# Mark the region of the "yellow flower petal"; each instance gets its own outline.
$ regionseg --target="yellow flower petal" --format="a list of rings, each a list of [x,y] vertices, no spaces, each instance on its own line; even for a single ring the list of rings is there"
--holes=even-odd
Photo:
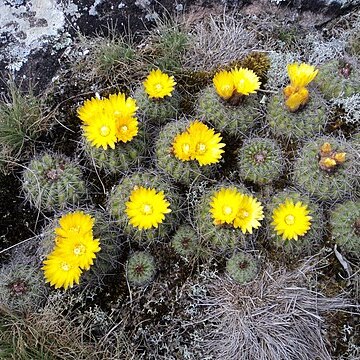
[[[318,72],[318,70],[316,70],[314,66],[305,63],[297,64],[299,63],[294,63],[292,64],[288,64],[287,68],[289,77],[290,79],[291,85],[296,88],[302,88],[307,86],[316,76]]]
[[[76,211],[74,212],[68,213],[61,216],[59,220],[59,227],[55,228],[55,234],[59,237],[63,238],[67,238],[77,236],[81,237],[88,234],[92,235],[92,231],[95,220],[88,214],[86,214],[82,211]]]
[[[163,98],[166,96],[172,96],[172,92],[176,84],[173,76],[170,76],[162,72],[162,71],[158,69],[156,70],[152,70],[146,79],[143,84],[146,92],[150,98]]]
[[[245,95],[249,95],[250,93],[254,93],[259,89],[261,84],[259,80],[259,78],[255,73],[255,72],[246,68],[238,68],[240,69],[235,68],[232,72],[233,79],[236,90],[239,94]]]
[[[305,88],[300,88],[298,91],[289,96],[285,103],[288,109],[292,112],[294,112],[307,103],[309,99],[309,93],[307,89]]]
[[[116,136],[118,141],[121,141],[125,143],[132,140],[138,133],[138,122],[136,118],[126,117],[124,118],[118,118],[116,121]]]
[[[189,161],[193,155],[194,153],[194,145],[191,138],[190,134],[188,132],[184,132],[175,136],[173,143],[173,150],[174,156],[180,160],[185,161]]]
[[[302,204],[300,201],[295,204],[291,199],[286,199],[284,203],[281,203],[278,207],[274,209],[272,216],[273,221],[271,224],[278,235],[281,235],[283,240],[292,240],[290,239],[298,240],[298,236],[304,236],[311,227],[311,221],[312,217],[308,215],[309,211],[307,206]]]
[[[129,219],[130,224],[140,229],[144,229],[157,228],[160,223],[162,223],[165,218],[165,214],[171,212],[170,203],[165,199],[163,191],[157,192],[152,188],[137,187],[130,193],[129,201],[125,203],[126,207],[125,211]]]
[[[217,73],[216,73],[213,79],[213,83],[216,91],[219,96],[225,100],[229,99],[233,94],[235,90],[234,79],[233,75],[231,72],[225,71],[221,71]]]

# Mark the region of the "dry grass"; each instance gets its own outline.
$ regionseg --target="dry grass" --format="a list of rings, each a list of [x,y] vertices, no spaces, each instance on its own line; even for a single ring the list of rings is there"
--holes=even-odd
[[[328,298],[314,290],[309,289],[307,275],[315,270],[315,266],[307,263],[300,268],[292,272],[282,269],[276,270],[270,264],[255,281],[243,286],[238,285],[226,279],[220,279],[208,286],[208,294],[202,297],[201,302],[205,309],[205,315],[210,324],[207,331],[205,345],[211,355],[216,359],[230,360],[243,359],[256,360],[283,359],[306,360],[310,359],[331,360],[324,334],[324,315],[330,311],[344,310],[350,306],[348,301],[341,297]]]

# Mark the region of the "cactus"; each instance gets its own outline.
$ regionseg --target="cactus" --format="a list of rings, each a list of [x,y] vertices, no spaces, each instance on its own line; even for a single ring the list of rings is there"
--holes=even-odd
[[[81,284],[87,283],[90,282],[101,284],[104,277],[112,272],[118,263],[118,258],[120,255],[121,247],[120,234],[114,227],[108,218],[106,214],[98,210],[88,209],[84,209],[84,213],[91,215],[95,220],[93,228],[93,238],[100,240],[101,251],[96,254],[96,258],[93,265],[90,268],[90,270],[84,273],[81,278]],[[38,236],[39,242],[36,253],[41,262],[46,258],[47,255],[53,251],[55,244],[55,230],[59,225],[59,220],[62,215],[73,211],[73,209],[68,209],[56,215],[43,229],[40,235]],[[76,210],[79,211],[78,207]]]
[[[69,159],[61,155],[45,153],[40,157],[33,159],[23,173],[22,186],[26,199],[33,206],[39,209],[49,211],[55,211],[59,209],[64,209],[66,206],[78,204],[86,195],[85,183],[82,179],[81,171],[77,164],[73,162]]]
[[[213,195],[222,188],[235,188],[245,194],[250,194],[243,185],[235,184],[222,184],[220,183],[206,190],[201,196],[195,206],[194,211],[194,221],[196,228],[196,230],[204,247],[206,247],[214,252],[221,252],[238,247],[246,247],[246,239],[250,239],[251,235],[244,235],[240,229],[241,228],[234,228],[233,225],[226,224],[220,225],[215,225],[212,215],[210,212],[211,207],[210,205]]]
[[[156,144],[156,164],[158,168],[165,172],[165,173],[176,181],[180,182],[186,185],[190,185],[195,180],[200,180],[205,178],[203,177],[211,177],[211,175],[215,173],[216,166],[212,165],[200,166],[198,162],[194,160],[188,161],[183,161],[175,157],[172,151],[172,146],[175,136],[186,130],[190,122],[184,119],[179,121],[167,123],[159,134]]]
[[[248,282],[252,280],[256,277],[258,270],[258,266],[257,262],[254,257],[250,255],[243,252],[236,252],[226,261],[226,271],[231,278],[238,283],[243,284]]]
[[[112,174],[127,171],[134,167],[138,167],[146,150],[144,133],[139,132],[131,141],[125,143],[119,142],[115,145],[115,149],[109,148],[105,150],[101,147],[97,148],[93,146],[83,136],[82,143],[82,147],[90,166],[95,166],[99,169]]]
[[[134,97],[137,103],[138,109],[137,113],[139,114],[141,118],[156,125],[166,124],[170,120],[176,118],[179,110],[181,98],[179,94],[176,90],[172,92],[172,96],[167,96],[161,99],[153,99],[149,97],[145,91],[143,85],[135,90],[133,97]]]
[[[319,89],[327,100],[339,97],[348,97],[360,92],[360,75],[358,69],[350,63],[343,61],[333,60],[326,63],[319,67],[319,72],[314,81],[317,85]]]
[[[140,251],[132,254],[128,259],[126,265],[126,274],[127,280],[131,285],[138,286],[142,286],[146,285],[153,280],[156,270],[154,257],[150,254],[146,252],[140,252]]]
[[[284,95],[280,93],[275,94],[269,101],[267,111],[267,121],[271,128],[274,135],[279,136],[284,138],[297,139],[307,138],[322,132],[326,124],[327,119],[326,106],[325,101],[319,93],[312,91],[310,94],[310,101],[302,108],[295,112],[291,112],[286,108]]]
[[[0,303],[12,311],[22,312],[35,311],[46,297],[46,288],[44,285],[43,274],[33,265],[14,262],[10,263],[5,265],[0,270]]]
[[[328,137],[321,137],[314,140],[308,141],[301,150],[294,164],[293,173],[293,182],[302,189],[307,192],[312,196],[316,196],[320,200],[337,200],[356,191],[360,181],[358,176],[359,168],[359,160],[353,148],[345,141],[339,139]],[[329,170],[322,168],[320,158],[320,149],[324,143],[329,143],[334,151],[341,153],[345,153],[345,161],[334,168]]]
[[[213,84],[204,89],[200,94],[197,104],[196,115],[202,120],[207,122],[218,131],[227,133],[229,135],[237,137],[247,132],[251,128],[255,121],[259,116],[259,104],[260,98],[256,95],[252,95],[246,96],[241,104],[235,106],[225,103],[218,95],[215,90]]]
[[[270,139],[256,138],[251,138],[239,149],[237,156],[237,165],[240,177],[243,179],[248,180],[260,185],[267,184],[272,182],[280,177],[284,167],[284,160],[281,149],[276,141]]]
[[[197,253],[199,249],[198,238],[195,230],[189,225],[185,224],[180,226],[175,233],[171,241],[171,245],[177,254],[187,259],[193,258]]]
[[[330,222],[332,238],[340,247],[344,251],[358,257],[360,256],[360,200],[349,200],[337,205],[330,211]]]
[[[267,71],[269,70],[270,66],[270,60],[268,55],[264,52],[250,52],[245,58],[240,61],[240,66],[254,71],[260,79],[262,79],[266,78]]]
[[[321,206],[311,199],[308,195],[289,189],[276,194],[269,200],[267,207],[268,210],[266,218],[266,222],[268,226],[268,239],[275,248],[285,251],[288,256],[296,256],[301,254],[308,255],[315,252],[321,239],[324,226],[323,212]],[[295,204],[299,201],[308,208],[310,217],[312,217],[310,229],[303,236],[299,236],[297,241],[293,239],[289,240],[283,240],[281,235],[277,235],[274,229],[273,225],[269,225],[273,222],[272,216],[274,209],[278,207],[280,204],[284,203],[286,199],[291,199]]]
[[[115,224],[123,229],[124,233],[140,243],[150,243],[156,240],[160,240],[169,235],[176,227],[179,221],[180,211],[180,198],[178,194],[171,184],[157,174],[143,171],[145,172],[137,172],[124,177],[118,185],[114,186],[109,196],[107,207],[108,211],[115,221]],[[166,199],[170,204],[171,212],[166,214],[164,221],[159,224],[157,228],[144,229],[140,230],[131,224],[125,211],[126,207],[126,202],[128,202],[131,192],[137,187],[153,188],[157,191],[163,191]]]

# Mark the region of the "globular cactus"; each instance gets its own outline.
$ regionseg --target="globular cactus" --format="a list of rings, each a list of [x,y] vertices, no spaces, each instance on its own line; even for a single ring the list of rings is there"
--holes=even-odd
[[[312,196],[316,196],[319,200],[328,201],[338,200],[347,195],[354,193],[359,186],[359,176],[360,160],[353,147],[349,145],[346,141],[331,137],[320,137],[316,139],[308,141],[300,151],[295,160],[292,177],[294,184],[308,193]],[[345,154],[343,162],[332,167],[324,167],[322,163],[321,151],[322,145],[328,143],[334,153]]]
[[[150,98],[145,91],[143,85],[135,90],[133,97],[135,98],[138,108],[137,114],[139,114],[140,118],[155,125],[159,125],[164,124],[171,120],[176,118],[179,111],[181,99],[180,94],[176,90],[172,92],[172,95],[157,99]]]
[[[286,108],[284,95],[281,92],[274,95],[270,98],[267,108],[267,115],[266,120],[275,136],[278,136],[287,139],[303,139],[320,133],[324,130],[327,120],[326,103],[322,96],[316,91],[310,91],[310,98],[308,103],[302,108],[294,112],[291,112]]]
[[[325,224],[325,220],[323,216],[323,211],[320,205],[309,197],[307,194],[299,192],[295,190],[288,189],[274,195],[267,203],[267,211],[266,220],[268,231],[268,239],[276,250],[282,249],[288,257],[302,255],[308,255],[316,252],[322,237],[323,231]],[[278,235],[273,224],[272,226],[274,210],[279,208],[280,205],[285,203],[287,199],[292,201],[295,204],[301,201],[301,205],[307,208],[311,217],[310,223],[310,227],[303,236],[298,236],[297,240],[293,239],[284,240],[282,235]],[[289,213],[284,214],[289,216]]]
[[[43,302],[46,298],[47,291],[45,286],[42,272],[32,264],[24,264],[14,261],[2,266],[0,270],[0,304],[12,311],[24,313],[35,310],[40,307]]]
[[[215,225],[214,220],[210,212],[211,208],[210,204],[215,193],[221,189],[226,188],[235,188],[242,193],[249,194],[248,190],[243,185],[237,184],[222,184],[220,183],[207,189],[200,197],[194,207],[194,224],[202,245],[214,253],[219,252],[223,252],[230,249],[234,249],[238,247],[242,248],[246,248],[247,244],[247,239],[251,239],[252,235],[244,235],[240,229],[241,228],[235,228],[230,224]]]
[[[107,207],[109,213],[114,220],[115,225],[119,226],[130,238],[140,243],[150,243],[157,240],[160,241],[166,237],[176,228],[179,221],[181,211],[180,206],[181,199],[173,185],[159,175],[148,171],[139,171],[122,178],[119,184],[114,186],[108,198]],[[157,227],[153,227],[146,229],[140,229],[132,225],[126,211],[126,203],[129,202],[131,193],[141,187],[149,189],[154,189],[158,192],[163,192],[165,200],[169,202],[170,212],[165,214],[165,218]]]
[[[243,102],[238,105],[234,106],[224,102],[216,92],[214,86],[212,85],[205,88],[200,94],[196,106],[196,115],[199,119],[207,122],[218,131],[236,137],[240,136],[247,132],[253,126],[255,121],[260,116],[260,99],[258,95],[252,94],[243,98]]]
[[[240,177],[245,180],[251,181],[257,184],[262,185],[270,183],[279,178],[284,169],[285,161],[280,147],[275,140],[260,138],[252,138],[245,142],[239,150],[237,154],[237,167]]]
[[[61,155],[45,153],[40,157],[33,159],[23,173],[22,182],[22,188],[27,201],[33,206],[39,209],[49,211],[55,211],[73,205],[79,204],[86,196],[86,190],[85,183],[82,179],[82,174],[78,165],[69,159]]]
[[[87,215],[89,215],[95,220],[92,231],[94,239],[99,239],[101,249],[96,255],[94,262],[89,271],[84,272],[82,276],[80,285],[90,282],[95,285],[101,285],[104,278],[113,272],[118,263],[119,257],[121,253],[122,244],[121,235],[118,230],[113,225],[107,214],[106,214],[99,210],[89,209],[86,208],[82,209],[77,208],[76,211],[80,211]],[[63,215],[74,212],[74,209],[69,208],[56,215],[42,230],[38,237],[39,242],[36,253],[39,260],[42,261],[54,250],[56,237],[55,230],[59,225],[59,220]]]
[[[210,165],[200,166],[197,160],[183,161],[175,157],[173,151],[173,142],[176,136],[186,130],[190,123],[187,119],[167,123],[160,132],[155,146],[156,162],[156,166],[176,181],[180,182],[186,185],[190,185],[193,181],[211,177],[211,175],[215,173],[216,165]]]
[[[99,148],[92,146],[90,142],[83,138],[82,143],[82,147],[90,167],[94,166],[98,169],[108,173],[114,174],[132,169],[138,167],[145,154],[146,148],[146,142],[144,132],[140,132],[130,141],[125,143],[121,142],[116,143],[115,149],[110,148],[110,147],[105,150],[101,147]]]
[[[126,265],[126,276],[127,280],[131,285],[138,286],[144,286],[150,283],[153,279],[155,275],[156,270],[154,257],[150,253],[138,251],[132,254],[128,259]]]
[[[327,100],[340,97],[348,97],[360,92],[360,74],[356,67],[352,63],[341,60],[333,60],[324,64],[319,67],[319,72],[315,78],[314,82]]]
[[[341,250],[357,257],[360,256],[360,200],[348,200],[343,203],[337,204],[330,212],[330,222],[332,239],[339,245]]]
[[[197,256],[198,251],[200,250],[200,246],[197,234],[195,230],[189,224],[184,224],[179,227],[176,231],[171,241],[171,245],[177,254],[189,260]]]
[[[235,281],[240,284],[244,284],[254,279],[258,272],[258,263],[254,257],[249,254],[242,252],[236,252],[226,261],[226,271],[229,276]]]

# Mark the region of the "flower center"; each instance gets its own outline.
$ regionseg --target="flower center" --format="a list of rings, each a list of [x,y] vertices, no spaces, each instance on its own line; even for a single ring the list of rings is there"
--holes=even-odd
[[[108,136],[110,132],[110,128],[108,126],[104,125],[102,127],[101,125],[100,131],[100,135],[104,137]]]
[[[79,256],[84,254],[86,249],[84,245],[83,244],[79,244],[75,246],[73,250],[74,255]]]
[[[144,204],[143,207],[143,214],[148,215],[152,214],[153,210],[152,206],[148,204]]]
[[[70,230],[68,231],[78,233],[80,232],[80,226],[78,225],[76,226],[74,226],[68,229]]]
[[[223,209],[223,213],[226,215],[230,215],[232,212],[232,208],[229,206],[224,206]]]
[[[120,127],[120,131],[123,133],[126,133],[128,131],[128,127],[125,125],[124,125]]]
[[[64,271],[69,271],[71,269],[70,265],[66,262],[62,262],[60,266],[60,268]]]
[[[244,209],[240,209],[238,213],[238,217],[241,217],[239,218],[244,219],[248,217],[249,216],[249,212]]]
[[[288,225],[293,225],[295,221],[295,217],[292,215],[290,214],[286,216],[285,219],[285,223]]]
[[[155,87],[156,91],[160,91],[164,88],[163,87],[162,85],[158,83],[158,84],[155,85]]]
[[[205,153],[206,149],[206,145],[202,143],[198,143],[200,144],[197,144],[197,151],[201,154]]]
[[[190,149],[190,145],[186,143],[182,145],[182,149],[185,154],[189,153]]]

